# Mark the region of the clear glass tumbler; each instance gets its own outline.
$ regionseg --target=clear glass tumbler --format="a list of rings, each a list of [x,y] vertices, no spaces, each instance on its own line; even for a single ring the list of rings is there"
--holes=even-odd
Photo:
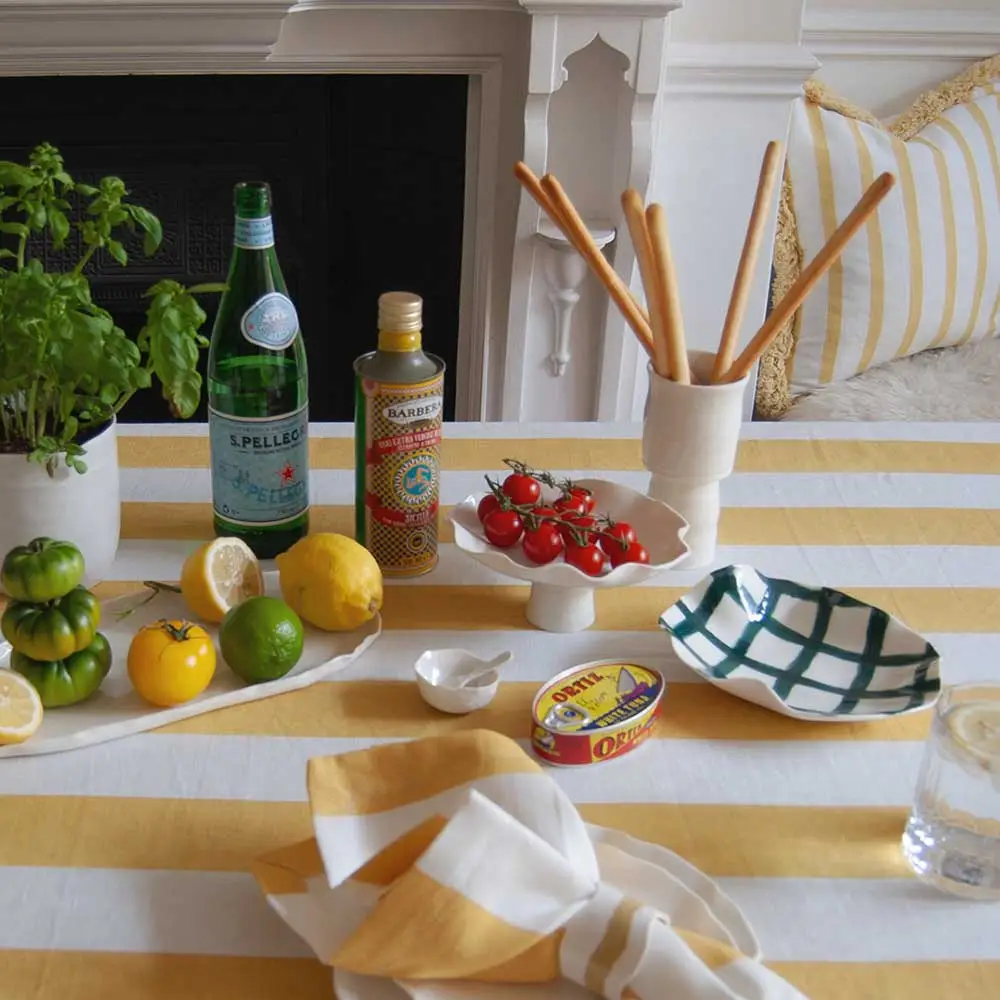
[[[935,707],[932,730],[924,750],[912,812],[902,838],[903,853],[919,878],[945,891],[971,899],[1000,901],[1000,684],[967,684],[944,689]]]

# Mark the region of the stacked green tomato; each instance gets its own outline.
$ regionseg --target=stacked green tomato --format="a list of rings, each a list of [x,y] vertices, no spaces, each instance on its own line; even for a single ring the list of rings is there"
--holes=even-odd
[[[82,701],[96,692],[109,672],[112,660],[111,648],[105,636],[98,632],[101,611],[98,599],[81,584],[85,569],[83,556],[77,547],[69,542],[40,537],[7,553],[0,569],[0,584],[11,600],[0,619],[0,631],[12,648],[10,667],[28,679],[38,692],[44,708],[64,707]]]

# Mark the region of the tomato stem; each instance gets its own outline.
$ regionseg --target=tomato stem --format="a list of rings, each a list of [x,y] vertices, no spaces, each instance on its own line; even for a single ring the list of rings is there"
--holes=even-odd
[[[490,491],[497,500],[501,509],[516,512],[522,519],[525,531],[535,531],[545,522],[552,523],[561,528],[567,528],[573,543],[577,545],[585,545],[587,536],[593,541],[602,538],[614,541],[627,553],[632,544],[610,532],[617,522],[608,514],[594,514],[595,527],[582,529],[572,523],[571,519],[580,515],[574,512],[568,514],[542,515],[535,514],[536,506],[548,506],[543,500],[539,505],[525,504],[517,505],[503,491],[501,483],[486,474],[484,478]],[[552,503],[570,497],[573,490],[593,496],[592,491],[575,483],[570,479],[556,479],[550,472],[535,469],[517,458],[504,458],[502,462],[516,474],[531,476],[543,484],[560,492],[560,497]]]
[[[181,589],[175,585],[154,581],[143,581],[143,586],[150,589],[151,593],[147,595],[144,599],[124,610],[116,615],[116,619],[120,621],[132,614],[139,609],[150,603],[154,599],[162,592],[167,592],[181,594]]]
[[[169,621],[165,619],[160,619],[155,624],[169,635],[173,639],[178,642],[182,642],[188,638],[190,632],[193,627],[192,623],[186,621],[182,621],[180,627],[175,626]]]

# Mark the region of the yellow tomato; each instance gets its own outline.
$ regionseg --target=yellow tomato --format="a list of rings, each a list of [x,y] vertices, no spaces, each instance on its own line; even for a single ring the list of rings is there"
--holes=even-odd
[[[146,700],[157,706],[168,707],[188,701],[202,693],[212,680],[216,665],[216,652],[211,637],[203,627],[184,620],[159,620],[141,628],[132,639],[127,658],[127,668],[130,680],[138,693]]]

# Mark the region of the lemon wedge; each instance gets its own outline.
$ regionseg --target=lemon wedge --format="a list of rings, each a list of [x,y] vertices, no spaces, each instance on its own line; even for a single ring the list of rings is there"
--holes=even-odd
[[[993,759],[1000,760],[1000,702],[969,702],[957,706],[946,715],[947,726],[954,739],[965,749],[979,759],[987,761]]]
[[[43,719],[43,707],[39,696],[33,685],[25,678],[11,669],[0,670],[0,745],[18,744],[24,742],[37,731]]]
[[[263,594],[263,576],[257,558],[244,540],[233,537],[220,537],[202,545],[188,556],[182,568],[180,586],[183,599],[192,614],[207,622],[219,623],[230,609],[250,597]]]

